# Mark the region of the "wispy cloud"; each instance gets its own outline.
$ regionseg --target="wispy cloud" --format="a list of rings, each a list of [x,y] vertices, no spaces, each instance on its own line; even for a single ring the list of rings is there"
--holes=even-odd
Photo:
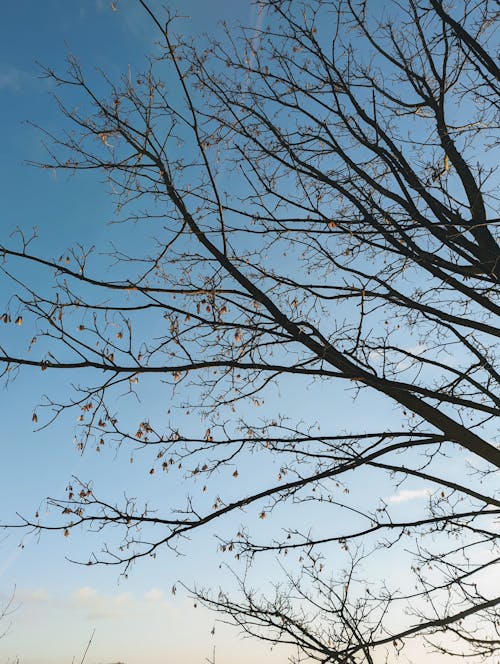
[[[22,88],[22,83],[25,73],[21,70],[15,67],[10,66],[0,68],[0,90],[4,90],[16,92],[20,91]]]
[[[158,588],[152,588],[146,592],[141,598],[137,597],[130,593],[124,593],[109,595],[103,593],[92,587],[85,586],[79,588],[72,593],[71,602],[72,607],[84,611],[87,618],[91,619],[122,618],[140,612],[149,612],[154,604],[156,612],[159,608],[168,609],[169,605],[165,598],[164,592]]]
[[[5,64],[0,64],[0,92],[19,94],[25,92],[39,91],[43,92],[49,89],[53,84],[48,78],[41,77],[35,68],[31,71],[22,69],[13,65]]]
[[[418,499],[426,497],[431,494],[431,489],[427,487],[414,490],[402,490],[395,494],[388,497],[384,499],[386,503],[400,503]]]
[[[111,1],[107,2],[104,1],[106,0],[95,0],[95,4],[97,12],[99,13],[103,13],[109,10],[111,6]]]
[[[398,370],[404,370],[409,368],[415,360],[407,355],[408,354],[415,356],[423,356],[429,348],[424,344],[419,343],[415,345],[405,348],[403,347],[400,352],[401,358],[396,366]],[[386,354],[386,352],[381,348],[370,351],[369,358],[372,362],[381,363]],[[398,356],[394,355],[394,359]]]

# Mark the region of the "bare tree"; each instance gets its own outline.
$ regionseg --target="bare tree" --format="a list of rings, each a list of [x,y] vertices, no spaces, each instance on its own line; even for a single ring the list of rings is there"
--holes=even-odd
[[[1,625],[0,632],[0,638],[3,638],[8,632],[10,628],[10,622],[7,622],[7,620],[18,607],[14,605],[15,587],[9,596],[0,605],[0,621]]]
[[[16,354],[3,346],[1,359],[7,379],[22,367],[81,374],[84,381],[68,403],[47,402],[54,418],[69,408],[78,409],[81,422],[80,448],[113,440],[153,456],[150,472],[178,470],[204,488],[176,510],[161,513],[134,499],[100,498],[92,484],[74,479],[65,499],[48,499],[65,515],[58,524],[25,519],[23,527],[60,530],[121,528],[123,540],[92,555],[88,564],[129,565],[230,514],[245,512],[244,524],[234,537],[221,537],[221,549],[252,561],[263,555],[289,555],[283,583],[272,597],[255,594],[244,576],[239,597],[198,591],[201,599],[254,636],[297,646],[301,657],[327,662],[372,662],[378,649],[398,654],[408,640],[419,636],[447,655],[490,659],[499,646],[498,591],[490,581],[498,558],[497,527],[500,503],[492,482],[500,461],[493,422],[499,411],[496,357],[499,263],[494,157],[498,117],[499,71],[489,50],[495,13],[488,0],[445,5],[439,0],[406,0],[374,11],[371,2],[266,0],[259,5],[263,27],[227,31],[227,39],[201,51],[174,34],[175,16],[161,17],[139,0],[158,30],[161,51],[143,74],[128,74],[119,82],[105,81],[109,93],[98,95],[72,57],[66,75],[45,71],[59,85],[82,94],[79,109],[58,100],[69,131],[51,139],[49,169],[105,171],[123,219],[157,229],[155,242],[131,255],[114,251],[107,273],[89,248],[78,247],[59,259],[36,254],[32,237],[2,248],[4,276],[15,288],[3,321],[23,323],[45,354]],[[318,381],[334,397],[339,383],[353,390],[353,421],[359,420],[358,404],[365,392],[383,397],[396,408],[385,429],[338,431],[325,413],[322,429],[275,414],[248,422],[246,404],[261,405],[271,387],[293,379]],[[154,422],[145,405],[141,422],[131,424],[128,412],[116,412],[116,394],[140,392],[148,375],[190,395],[186,408],[203,414],[208,423],[197,436],[182,431],[177,422]],[[400,519],[379,489],[389,480],[398,489],[409,479],[426,483],[425,509]],[[252,453],[263,470],[250,487],[231,499],[212,492],[218,476],[229,468],[236,478]],[[376,581],[371,561],[405,559],[409,582]],[[313,504],[318,512],[314,528],[290,525],[289,514]],[[252,513],[273,519],[272,538],[260,540],[250,526]],[[325,572],[337,547],[346,555],[345,572],[331,577]],[[52,277],[26,282],[17,268],[28,264]],[[348,492],[354,482],[366,482],[366,495]]]

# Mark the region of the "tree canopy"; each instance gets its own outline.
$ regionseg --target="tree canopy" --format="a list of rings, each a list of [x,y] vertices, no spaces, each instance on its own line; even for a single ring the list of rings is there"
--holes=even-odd
[[[497,355],[500,262],[497,203],[498,176],[493,150],[497,143],[499,74],[492,51],[495,13],[489,0],[444,3],[439,0],[409,0],[385,4],[351,0],[262,0],[259,26],[226,29],[226,40],[200,47],[179,36],[176,16],[156,14],[148,3],[138,0],[156,27],[158,40],[146,70],[91,84],[78,60],[69,56],[66,72],[44,71],[59,86],[58,107],[65,124],[59,135],[46,134],[49,156],[44,168],[105,173],[122,222],[143,226],[145,239],[131,251],[118,247],[103,260],[92,247],[77,246],[61,257],[37,254],[35,238],[19,234],[20,241],[1,244],[2,278],[9,296],[3,322],[21,325],[31,340],[29,354],[7,335],[0,356],[6,380],[20,370],[64,371],[80,382],[66,402],[47,401],[49,419],[73,408],[80,419],[79,449],[110,443],[149,455],[152,474],[177,472],[187,479],[184,503],[150,507],[139,499],[100,496],[90,480],[74,478],[66,496],[48,500],[63,513],[57,522],[25,517],[21,527],[65,531],[85,527],[103,532],[103,548],[91,554],[88,564],[118,565],[125,573],[132,562],[172,546],[199,528],[213,528],[235,513],[243,524],[235,536],[219,535],[222,550],[252,564],[260,556],[287,556],[282,583],[271,596],[253,591],[242,574],[236,595],[195,588],[201,600],[256,637],[297,646],[299,661],[374,663],[380,649],[396,657],[410,638],[424,638],[441,653],[489,660],[498,647],[498,589],[491,581],[498,558],[500,499],[493,485],[500,458],[494,423],[499,411]],[[161,416],[143,400],[141,420],[134,423],[117,395],[140,394],[147,379],[183,395],[183,407],[204,420],[183,428],[173,414]],[[276,391],[295,382],[298,390],[313,382],[331,406],[318,422],[308,420],[307,391],[303,413],[287,412]],[[415,479],[425,486],[425,499],[403,515],[398,502],[385,500],[387,483],[402,494]],[[263,470],[248,483],[234,483],[230,499],[216,489],[219,475],[229,468],[235,479],[250,462]],[[360,407],[368,397],[387,404],[387,422],[369,428]],[[350,429],[336,426],[333,403],[341,389],[351,394]],[[404,580],[376,577],[384,558],[404,561]],[[251,511],[270,522],[267,529],[252,529]],[[301,514],[316,515],[308,528]],[[121,540],[104,535],[119,528]],[[252,418],[249,406],[265,406]]]

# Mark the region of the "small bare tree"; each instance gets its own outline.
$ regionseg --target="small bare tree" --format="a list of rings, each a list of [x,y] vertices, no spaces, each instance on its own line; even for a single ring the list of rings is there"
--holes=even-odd
[[[165,21],[139,0],[156,26],[161,50],[143,74],[127,74],[120,83],[107,80],[108,94],[97,94],[73,57],[65,75],[46,70],[57,85],[82,94],[80,107],[58,103],[71,129],[51,138],[51,160],[44,167],[73,171],[94,170],[106,173],[124,219],[156,229],[156,238],[133,253],[114,252],[107,273],[89,248],[80,247],[59,258],[38,255],[23,235],[19,246],[2,246],[4,277],[15,289],[3,321],[23,323],[44,354],[13,353],[3,344],[0,360],[8,378],[22,366],[81,375],[84,381],[68,403],[49,402],[54,417],[69,408],[78,409],[81,426],[80,448],[110,440],[152,453],[151,473],[180,470],[204,488],[176,510],[154,511],[135,499],[100,498],[91,483],[72,480],[66,499],[49,499],[64,515],[56,525],[28,519],[22,525],[36,529],[122,528],[123,540],[91,556],[89,562],[124,566],[175,544],[194,530],[244,510],[273,520],[272,538],[260,540],[246,522],[233,537],[221,537],[221,548],[251,562],[266,554],[289,555],[283,583],[271,597],[254,592],[243,576],[239,596],[198,591],[200,599],[258,638],[298,646],[298,656],[325,662],[374,662],[378,649],[397,655],[409,639],[419,636],[447,655],[491,659],[499,646],[498,591],[490,581],[499,556],[497,528],[500,504],[491,475],[500,465],[493,424],[500,404],[495,350],[500,272],[495,161],[489,154],[497,139],[499,72],[489,46],[495,13],[489,0],[445,4],[438,0],[409,0],[384,6],[382,17],[368,0],[265,0],[259,4],[263,27],[228,31],[226,40],[201,50],[174,35],[175,16]],[[385,428],[337,430],[326,412],[321,429],[276,414],[249,422],[245,404],[261,405],[271,385],[293,380],[316,380],[333,400],[339,383],[358,393],[372,392],[397,407]],[[138,424],[116,409],[116,394],[140,393],[148,376],[189,394],[188,408],[209,418],[198,435],[182,431],[176,422],[155,421],[146,408]],[[390,481],[397,490],[410,478],[426,483],[425,510],[401,518],[378,487]],[[253,454],[263,472],[236,497],[212,496],[218,476],[229,468],[235,478]],[[376,580],[383,559],[406,560],[406,582]],[[289,516],[315,504],[315,527],[309,528]],[[344,572],[331,576],[326,572],[337,548],[345,554]],[[51,277],[27,282],[18,269],[28,265]],[[366,483],[366,495],[349,492],[354,482]],[[352,422],[361,419],[353,399]]]
[[[10,628],[10,624],[9,620],[11,615],[17,608],[14,603],[15,593],[15,587],[11,593],[0,605],[0,638],[3,638],[8,632]]]

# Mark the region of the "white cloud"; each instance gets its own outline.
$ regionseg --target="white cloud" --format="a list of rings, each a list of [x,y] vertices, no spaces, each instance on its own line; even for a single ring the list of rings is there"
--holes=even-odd
[[[411,490],[402,490],[395,494],[384,499],[388,503],[398,503],[405,502],[425,497],[431,494],[431,489],[426,487],[421,489]]]
[[[425,344],[419,343],[415,345],[416,346],[406,348],[406,352],[407,352],[417,356],[422,355],[427,351],[427,345]]]
[[[160,601],[164,599],[164,593],[161,589],[157,588],[152,588],[144,594],[144,599],[151,602],[156,602]]]
[[[97,590],[90,587],[81,587],[75,591],[73,595],[73,600],[74,598],[76,604],[86,603],[88,601],[93,599],[98,595]]]
[[[128,614],[133,607],[134,603],[131,593],[122,593],[115,595],[106,595],[91,587],[85,586],[77,589],[72,596],[72,603],[75,608],[82,609],[87,613],[87,617],[92,619],[111,618],[119,617]]]

